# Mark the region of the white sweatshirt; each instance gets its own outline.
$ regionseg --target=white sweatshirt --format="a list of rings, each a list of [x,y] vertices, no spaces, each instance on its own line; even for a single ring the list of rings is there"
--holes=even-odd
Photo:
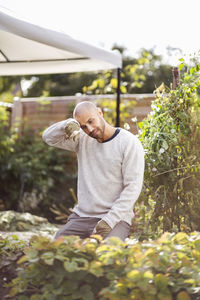
[[[68,119],[54,124],[45,130],[43,134],[43,139],[48,145],[76,152],[78,159],[78,204],[74,207],[73,211],[82,217],[97,217],[102,219],[112,228],[121,220],[125,221],[131,225],[132,218],[134,217],[133,208],[135,203],[138,198],[142,188],[144,169],[144,150],[138,138],[131,133],[121,128],[119,133],[113,138],[103,143],[99,143],[96,139],[90,137],[80,128],[80,137],[76,140],[66,138],[65,131],[66,124],[74,119]]]

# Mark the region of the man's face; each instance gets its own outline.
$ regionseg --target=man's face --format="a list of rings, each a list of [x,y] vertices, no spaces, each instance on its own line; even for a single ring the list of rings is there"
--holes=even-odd
[[[76,119],[79,123],[83,131],[91,137],[97,139],[100,143],[103,139],[105,128],[105,122],[103,118],[102,113],[100,110],[95,110],[97,111],[85,111],[81,113],[81,115],[76,116]]]

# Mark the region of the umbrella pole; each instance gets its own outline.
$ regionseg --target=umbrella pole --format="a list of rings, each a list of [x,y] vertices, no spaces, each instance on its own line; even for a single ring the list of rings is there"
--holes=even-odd
[[[118,68],[117,71],[117,82],[118,80],[117,89],[117,95],[116,110],[116,127],[120,127],[120,89],[121,73],[121,68]]]

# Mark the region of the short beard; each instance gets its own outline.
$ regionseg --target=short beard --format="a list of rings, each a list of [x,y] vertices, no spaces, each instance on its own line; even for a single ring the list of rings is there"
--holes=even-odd
[[[100,127],[99,129],[102,134],[101,133],[101,137],[97,138],[98,142],[103,142],[104,140],[105,126],[105,121],[101,119],[102,126],[102,130]]]
[[[97,141],[101,142],[105,141],[104,140],[103,136],[104,138],[105,126],[105,121],[100,118],[101,125],[103,126],[95,128],[101,133],[101,135],[97,137],[93,136],[92,132],[91,134],[90,132],[89,136],[96,139]]]

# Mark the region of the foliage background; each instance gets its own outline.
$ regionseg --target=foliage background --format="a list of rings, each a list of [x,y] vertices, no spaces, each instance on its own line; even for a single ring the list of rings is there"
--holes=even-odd
[[[76,193],[76,182],[77,172],[75,163],[76,159],[74,155],[62,150],[47,146],[42,140],[41,135],[34,135],[30,129],[25,130],[22,136],[15,130],[8,129],[8,113],[5,108],[0,107],[0,111],[0,171],[0,199],[3,203],[6,210],[12,209],[19,211],[26,211],[47,217],[52,221],[54,214],[48,209],[54,204],[59,206],[63,204],[64,207],[69,208],[73,206],[74,200],[69,189],[73,188]]]
[[[145,149],[146,155],[146,164],[144,189],[139,201],[136,209],[138,213],[142,228],[142,234],[153,235],[166,231],[172,231],[176,232],[181,231],[189,232],[195,230],[200,230],[199,214],[200,200],[199,183],[200,185],[200,126],[200,79],[199,72],[200,68],[198,58],[193,57],[188,66],[184,61],[184,59],[180,59],[179,69],[182,70],[182,74],[179,86],[175,91],[163,88],[156,91],[157,98],[152,105],[152,111],[148,118],[138,125],[140,128],[139,137]]]
[[[116,89],[116,71],[106,71],[100,73],[96,72],[88,73],[60,74],[25,76],[22,77],[18,76],[0,77],[0,93],[1,101],[12,102],[14,96],[25,97],[56,96],[62,96],[73,95],[77,93],[81,93],[112,94]],[[152,93],[163,81],[169,86],[172,81],[172,77],[171,66],[164,63],[161,55],[156,55],[153,49],[141,49],[138,54],[137,58],[126,55],[126,51],[127,49],[118,45],[114,45],[112,49],[118,49],[122,54],[123,62],[121,92],[124,93]],[[24,86],[28,83],[29,83],[25,90]]]

